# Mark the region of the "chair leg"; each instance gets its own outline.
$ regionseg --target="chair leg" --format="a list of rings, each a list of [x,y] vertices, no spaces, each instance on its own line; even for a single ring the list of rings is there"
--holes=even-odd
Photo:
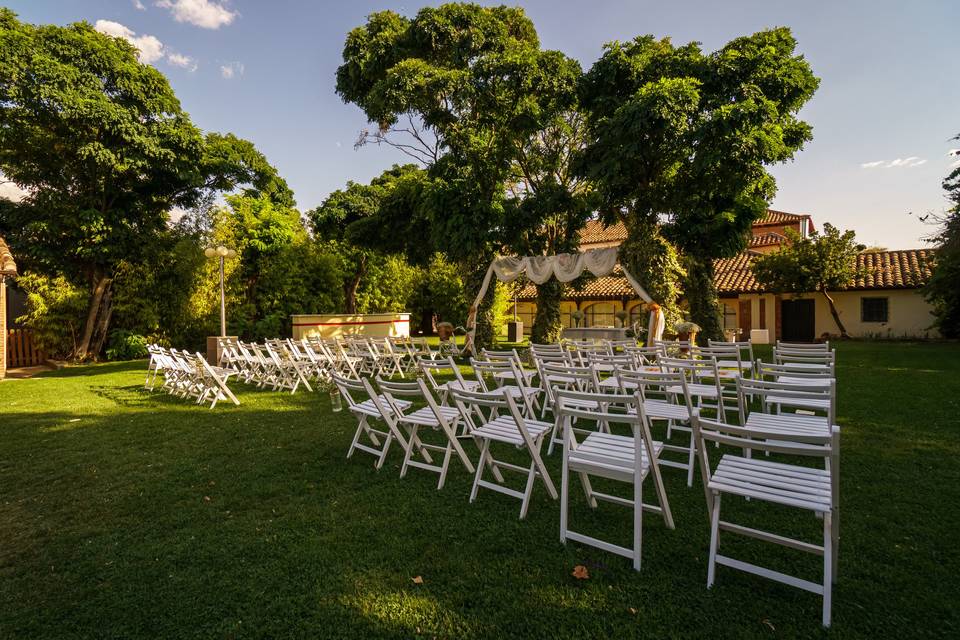
[[[711,536],[708,563],[708,568],[707,589],[711,588],[715,581],[716,561],[717,549],[719,541],[719,519],[721,499],[721,494],[718,492],[714,494],[713,507],[711,517]]]
[[[394,439],[393,434],[388,432],[388,434],[385,438],[384,444],[379,458],[375,466],[375,468],[379,470],[383,465],[385,461],[390,445]]]
[[[562,463],[561,476],[560,499],[560,539],[561,543],[565,543],[566,539],[566,533],[568,529],[568,513],[569,491],[569,471],[567,458],[564,454]]]
[[[689,447],[688,466],[687,483],[688,487],[693,487],[694,466],[696,450],[696,446],[693,432],[691,428]]]
[[[639,572],[641,568],[642,530],[642,514],[643,510],[642,491],[642,482],[634,482],[634,517],[633,548],[633,568]]]
[[[410,425],[407,440],[406,446],[404,449],[404,457],[399,478],[404,478],[408,469],[409,462],[413,455],[413,450],[417,443],[417,438],[416,434],[418,427],[417,425]]]
[[[823,606],[822,623],[824,627],[829,627],[831,623],[832,591],[832,586],[834,579],[832,574],[834,564],[835,550],[833,547],[832,514],[828,512],[823,515],[823,523],[824,527],[823,536],[824,557]]]
[[[449,464],[453,451],[452,441],[448,440],[444,456],[437,488],[439,490],[443,488],[448,470]]]
[[[477,465],[477,468],[469,500],[470,504],[474,502],[477,496],[480,481],[482,476],[483,470],[487,465],[488,461],[490,441],[484,439],[481,449],[480,461]]]
[[[533,488],[537,472],[537,466],[536,461],[532,461],[529,468],[528,477],[522,501],[519,519],[523,520],[526,517]]]

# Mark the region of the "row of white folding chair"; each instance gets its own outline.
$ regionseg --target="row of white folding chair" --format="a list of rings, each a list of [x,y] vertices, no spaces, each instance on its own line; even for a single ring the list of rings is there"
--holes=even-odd
[[[157,375],[162,373],[164,377],[163,387],[168,393],[179,397],[195,399],[197,404],[210,403],[210,409],[214,408],[219,400],[228,399],[238,406],[239,401],[226,384],[230,376],[234,374],[232,370],[211,366],[200,353],[179,352],[175,349],[167,349],[151,344],[148,348],[151,357],[145,386],[152,390],[155,386]]]
[[[448,385],[445,389],[455,406],[444,406],[434,398],[425,377],[413,383],[399,383],[377,379],[381,393],[377,394],[369,379],[352,380],[335,374],[333,378],[345,400],[348,408],[358,418],[358,426],[347,455],[349,459],[357,449],[376,456],[376,468],[380,469],[394,440],[405,450],[401,477],[410,466],[439,473],[438,489],[443,487],[453,453],[468,470],[475,473],[469,501],[474,502],[480,487],[487,488],[522,499],[520,518],[526,517],[535,479],[539,477],[546,485],[552,497],[558,496],[540,455],[542,444],[553,424],[527,418],[509,390],[501,387],[491,391],[467,390],[460,385]],[[531,462],[528,468],[494,458],[490,448],[493,443],[510,445],[530,451]],[[476,470],[457,438],[458,424],[462,424],[465,431],[479,446],[480,455]],[[527,472],[526,489],[522,492],[505,486],[502,469]],[[420,436],[424,426],[438,430],[445,438],[444,445],[426,444]],[[413,402],[403,396],[426,400],[426,407],[409,413]],[[429,451],[443,452],[442,464],[435,464]],[[489,469],[497,482],[483,480],[484,469]],[[431,373],[435,366],[422,359],[421,366]]]
[[[293,357],[289,349],[281,341],[269,340],[261,345],[255,342],[245,343],[239,340],[230,347],[228,361],[233,369],[240,367],[240,378],[247,382],[256,383],[259,388],[269,387],[275,390],[289,390],[293,394],[302,383],[308,390],[312,390],[303,369],[304,365]]]
[[[505,370],[497,376],[501,380],[514,380],[517,373],[522,374],[527,384],[531,384],[533,379],[537,374],[536,370],[530,370],[524,369],[523,363],[516,349],[498,351],[494,350],[481,349],[481,360],[495,362],[508,362],[513,363],[516,371]]]

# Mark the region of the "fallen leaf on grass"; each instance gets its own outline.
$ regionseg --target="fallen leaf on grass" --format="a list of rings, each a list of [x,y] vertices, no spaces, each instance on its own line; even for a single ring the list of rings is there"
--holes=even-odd
[[[203,500],[206,502],[211,502],[212,500],[210,496],[204,496]]]
[[[576,565],[573,570],[572,576],[579,580],[584,580],[589,578],[589,573],[586,567],[582,565]]]
[[[762,623],[769,627],[772,631],[776,631],[774,625],[768,620],[763,618]]]
[[[635,608],[631,607],[629,607],[628,610],[630,614],[635,615],[637,614],[637,610]]]
[[[425,582],[424,581],[422,577],[418,575],[411,579],[414,584],[421,585]]]

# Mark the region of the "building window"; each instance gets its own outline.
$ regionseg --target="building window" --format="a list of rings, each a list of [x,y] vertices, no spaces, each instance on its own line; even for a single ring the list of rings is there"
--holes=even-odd
[[[724,329],[730,330],[738,328],[736,309],[731,305],[724,303],[723,306]]]
[[[863,297],[861,300],[861,321],[867,323],[884,323],[888,322],[888,298],[870,297]]]
[[[600,302],[590,305],[585,311],[586,327],[614,327],[614,320],[615,304],[606,302]]]

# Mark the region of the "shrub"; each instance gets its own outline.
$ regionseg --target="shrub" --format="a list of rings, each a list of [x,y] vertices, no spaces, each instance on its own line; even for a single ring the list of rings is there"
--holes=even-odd
[[[110,333],[109,345],[106,351],[107,358],[112,361],[123,360],[129,360],[143,358],[148,355],[147,346],[148,342],[147,338],[139,334],[124,330],[117,330]]]

